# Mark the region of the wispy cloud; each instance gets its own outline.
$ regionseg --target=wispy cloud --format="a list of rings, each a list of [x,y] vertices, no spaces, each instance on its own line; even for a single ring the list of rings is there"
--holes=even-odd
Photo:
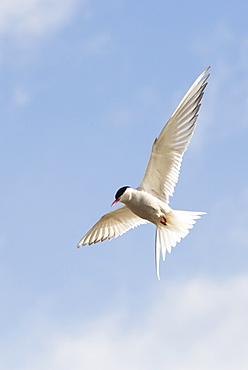
[[[121,310],[87,322],[82,322],[63,329],[63,322],[59,328],[58,323],[52,322],[42,319],[33,323],[33,327],[27,335],[22,337],[25,342],[26,354],[15,352],[15,359],[10,361],[13,367],[9,366],[7,359],[1,359],[1,367],[10,369],[15,368],[28,370],[49,368],[63,370],[89,368],[93,370],[102,368],[103,364],[105,369],[140,369],[144,370],[161,369],[207,370],[232,369],[246,370],[248,359],[247,347],[248,343],[248,319],[247,315],[248,305],[248,275],[241,275],[224,281],[201,278],[175,283],[169,286],[165,282],[155,300],[146,311],[140,313],[139,319],[131,325],[126,325],[128,313]],[[10,349],[13,353],[13,342]]]
[[[9,1],[0,1],[0,36],[11,36],[20,39],[25,36],[26,37],[43,36],[53,29],[55,29],[70,20],[76,10],[77,0],[9,0]]]

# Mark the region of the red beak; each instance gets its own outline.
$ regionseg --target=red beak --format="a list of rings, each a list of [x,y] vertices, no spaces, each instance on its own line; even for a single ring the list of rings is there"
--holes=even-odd
[[[112,206],[120,201],[119,200],[119,199],[115,200],[111,205]]]

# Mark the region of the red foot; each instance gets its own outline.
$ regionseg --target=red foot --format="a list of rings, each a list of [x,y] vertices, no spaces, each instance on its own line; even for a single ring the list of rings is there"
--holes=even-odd
[[[163,219],[164,220],[159,222],[165,226],[167,225],[167,221],[165,217],[164,216],[162,217]]]

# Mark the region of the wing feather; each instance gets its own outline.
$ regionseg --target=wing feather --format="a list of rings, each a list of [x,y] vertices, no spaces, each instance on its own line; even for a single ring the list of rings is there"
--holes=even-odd
[[[114,238],[126,232],[130,229],[140,225],[148,223],[148,221],[141,218],[136,215],[132,212],[125,206],[122,207],[107,214],[102,217],[89,231],[80,241],[78,244],[78,247],[88,244],[90,245],[97,242],[106,240],[107,238],[110,239]]]
[[[195,128],[199,110],[201,105],[200,103],[207,85],[207,81],[209,74],[205,76],[206,73],[210,67],[208,67],[196,80],[185,95],[164,127],[159,136],[154,142],[146,171],[140,186],[140,188],[152,194],[165,202],[169,203],[169,196],[172,196],[174,192],[174,188],[178,180],[181,166],[182,158],[187,148],[193,134]]]

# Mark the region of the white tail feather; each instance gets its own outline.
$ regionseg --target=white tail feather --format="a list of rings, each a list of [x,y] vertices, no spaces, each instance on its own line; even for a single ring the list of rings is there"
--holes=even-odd
[[[166,255],[166,251],[171,252],[172,247],[175,247],[177,243],[189,233],[189,229],[193,228],[193,226],[196,222],[195,220],[200,218],[200,215],[202,215],[206,212],[183,211],[177,211],[173,210],[166,214],[166,226],[158,225],[156,229],[156,242],[155,255],[157,276],[160,281],[159,267],[160,255],[161,251],[163,260],[165,260]]]

